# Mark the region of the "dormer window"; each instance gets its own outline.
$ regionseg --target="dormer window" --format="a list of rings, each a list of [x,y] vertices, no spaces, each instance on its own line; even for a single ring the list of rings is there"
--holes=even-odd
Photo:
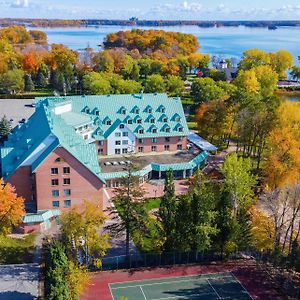
[[[163,122],[166,123],[168,122],[168,118],[163,118]]]
[[[120,124],[119,128],[122,129],[124,129],[125,125],[124,127],[124,124]]]
[[[160,105],[157,110],[158,112],[165,113],[165,107],[162,105]]]
[[[162,108],[161,111],[163,113],[165,113],[165,108]]]
[[[139,129],[139,134],[144,134],[144,129]]]
[[[126,113],[126,109],[123,105],[119,110],[118,112],[121,114],[125,115]]]
[[[138,106],[134,106],[132,110],[131,111],[132,113],[139,114],[140,112],[140,110]]]
[[[111,125],[111,121],[109,120],[107,120],[106,123],[106,125]]]
[[[178,130],[179,132],[183,132],[183,127],[179,127]]]
[[[142,122],[142,119],[138,119],[137,122],[139,124],[143,123]]]
[[[135,111],[136,114],[139,114],[140,112],[139,108],[138,110],[137,108]]]
[[[155,119],[153,118],[151,118],[150,121],[150,123],[155,123]]]
[[[130,118],[128,121],[128,124],[132,124],[132,120]]]
[[[166,128],[165,131],[169,133],[170,132],[170,128]]]
[[[157,133],[157,129],[155,128],[153,128],[152,131],[152,133]]]
[[[88,114],[90,113],[90,109],[88,108],[84,111]]]

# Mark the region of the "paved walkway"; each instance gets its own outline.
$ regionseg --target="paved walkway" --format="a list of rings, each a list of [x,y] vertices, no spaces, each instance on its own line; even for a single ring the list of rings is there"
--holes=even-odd
[[[38,299],[39,270],[39,265],[35,263],[31,264],[5,265],[0,266],[0,300],[27,300]]]

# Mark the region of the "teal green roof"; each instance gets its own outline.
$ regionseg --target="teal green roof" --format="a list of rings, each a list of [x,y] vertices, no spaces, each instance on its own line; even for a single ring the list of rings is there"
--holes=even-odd
[[[135,95],[127,94],[125,95],[110,95],[88,96],[49,97],[47,98],[37,98],[36,101],[44,103],[47,107],[55,107],[67,101],[72,103],[72,112],[62,114],[66,123],[71,125],[81,121],[82,115],[92,119],[95,129],[100,125],[103,131],[103,138],[99,135],[93,137],[98,140],[102,140],[108,136],[112,131],[112,125],[116,128],[117,124],[123,123],[139,138],[166,137],[177,136],[185,136],[189,133],[181,101],[179,97],[170,98],[165,94],[151,94]],[[135,131],[139,124],[136,120],[141,119],[144,131],[143,135]],[[164,117],[168,117],[168,124],[171,129],[169,133],[162,130],[165,124],[163,121]],[[179,133],[175,128],[178,122],[182,125],[183,130]],[[157,133],[153,133],[149,128],[154,124],[157,128]],[[174,115],[180,117],[180,122],[175,120]],[[150,123],[151,116],[155,119],[155,123]],[[111,120],[111,125],[106,125],[107,120]],[[96,123],[98,119],[102,120],[102,124]],[[133,120],[132,124],[127,124],[128,120]],[[127,111],[124,115],[122,110]],[[136,109],[139,110],[137,115]],[[86,113],[88,108],[88,113]]]
[[[65,120],[61,115],[57,115],[49,108],[44,105],[39,105],[36,109],[35,113],[29,118],[27,122],[15,128],[8,138],[1,150],[1,157],[2,175],[6,181],[15,171],[20,165],[31,165],[33,173],[40,164],[56,147],[60,146],[64,148],[100,179],[104,181],[101,175],[95,144],[87,144],[75,131],[73,127],[67,124]]]
[[[23,218],[23,223],[28,224],[38,223],[42,223],[52,218],[61,214],[62,213],[58,210],[40,210],[42,211],[37,211],[37,213],[27,213]]]
[[[96,140],[105,140],[122,122],[138,138],[188,136],[188,129],[180,98],[170,98],[165,94],[144,94],[142,95],[112,95],[90,96],[49,97],[36,99],[36,111],[28,121],[14,129],[1,149],[1,163],[3,176],[6,181],[20,165],[31,165],[33,173],[43,161],[55,148],[60,146],[64,148],[100,179],[104,181],[99,165],[96,147],[92,142]],[[92,132],[92,139],[84,140],[74,129],[88,124]],[[171,118],[175,115],[180,117],[180,121]],[[165,117],[169,118],[168,123],[163,122]],[[106,124],[107,119],[111,121],[111,125]],[[132,120],[132,124],[128,124],[128,120]],[[154,118],[154,123],[149,122]],[[140,118],[142,123],[137,123]]]
[[[92,123],[92,118],[86,114],[83,113],[67,112],[61,115],[64,120],[66,123],[66,124],[77,128],[78,127],[91,123]]]

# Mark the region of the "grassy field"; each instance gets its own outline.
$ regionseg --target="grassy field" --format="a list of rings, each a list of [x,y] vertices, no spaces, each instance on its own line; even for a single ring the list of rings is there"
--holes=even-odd
[[[10,237],[0,236],[0,264],[11,264],[28,263],[32,262],[33,256],[34,246],[34,242],[36,235],[34,234],[30,234],[22,238],[14,238]]]

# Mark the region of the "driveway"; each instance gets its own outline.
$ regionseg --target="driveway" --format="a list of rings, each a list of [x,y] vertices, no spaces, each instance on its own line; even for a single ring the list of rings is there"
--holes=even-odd
[[[18,265],[4,265],[0,266],[0,300],[27,300],[38,299],[39,271],[39,264],[20,264]]]

